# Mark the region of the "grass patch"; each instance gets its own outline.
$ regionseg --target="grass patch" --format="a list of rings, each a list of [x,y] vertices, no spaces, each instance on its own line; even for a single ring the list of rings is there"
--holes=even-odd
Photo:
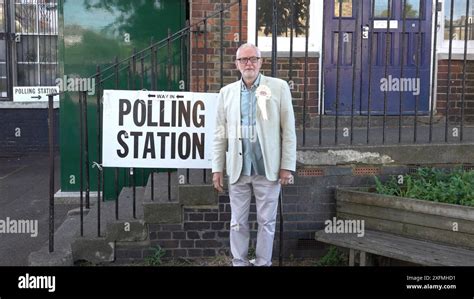
[[[328,252],[314,265],[319,266],[347,266],[348,262],[347,261],[347,255],[342,252],[334,246],[330,246]]]
[[[376,188],[376,193],[411,198],[459,205],[474,206],[474,171],[465,171],[459,168],[449,171],[431,168],[418,168],[416,173],[397,176],[393,176],[386,182],[381,182],[379,178],[375,176]]]
[[[145,261],[146,265],[151,266],[159,266],[163,264],[163,257],[166,253],[164,249],[163,249],[158,245],[153,248],[154,250],[153,254],[145,258]]]

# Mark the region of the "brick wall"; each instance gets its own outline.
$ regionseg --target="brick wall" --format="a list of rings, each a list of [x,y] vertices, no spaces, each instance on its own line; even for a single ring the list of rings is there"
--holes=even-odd
[[[191,91],[205,91],[204,76],[206,66],[204,62],[206,53],[207,55],[207,90],[210,92],[218,92],[222,86],[220,80],[221,74],[220,70],[221,44],[220,13],[217,16],[209,19],[207,25],[207,53],[205,52],[204,35],[202,32],[192,34],[191,39],[191,63],[192,67],[191,86]],[[223,70],[224,85],[233,82],[239,77],[239,73],[236,69],[234,63],[235,53],[239,45],[238,32],[239,34],[239,5],[235,4],[229,11],[224,11],[224,39],[223,46],[224,52],[223,59],[224,63]],[[197,23],[204,18],[206,14],[210,15],[217,12],[221,9],[221,1],[211,0],[200,0],[198,1],[191,1],[191,24]],[[242,39],[244,42],[247,38],[247,0],[242,0]],[[233,2],[233,0],[224,0],[222,3],[226,6]],[[204,29],[204,23],[199,23],[200,29]],[[192,30],[198,30],[197,27]]]
[[[47,151],[49,147],[48,130],[48,109],[0,109],[0,154],[14,154],[30,152]],[[58,136],[59,126],[59,110],[55,109],[55,135]],[[55,140],[56,147],[59,140]]]
[[[393,176],[414,172],[420,165],[355,165],[350,165],[315,167],[299,167],[295,176],[295,185],[283,187],[284,240],[283,253],[284,258],[319,257],[326,252],[324,246],[314,240],[314,233],[319,230],[324,229],[326,220],[332,220],[336,215],[336,208],[335,191],[337,187],[361,187],[374,185],[374,174],[384,181]],[[217,205],[204,207],[183,207],[183,222],[174,224],[148,224],[150,244],[133,247],[116,244],[116,263],[120,264],[141,261],[153,255],[155,246],[160,246],[165,252],[164,259],[216,257],[230,254],[229,236],[231,215],[228,195],[221,195]],[[256,209],[254,198],[252,198],[249,222],[251,233],[250,253],[254,249],[258,226],[256,219]],[[279,253],[279,236],[280,218],[277,214],[276,229],[273,256],[274,261],[278,259]],[[444,169],[450,169],[460,166],[453,164],[433,164],[428,166]],[[465,165],[466,169],[472,169],[472,166]]]
[[[287,57],[277,57],[277,72],[276,77],[288,81],[292,93],[296,124],[298,128],[302,128],[303,122],[304,92],[304,72],[305,58],[301,57],[293,58],[292,65],[292,75],[290,78],[290,59]],[[318,90],[319,82],[319,57],[308,57],[307,77],[306,104],[306,118],[305,123],[307,128],[308,127],[315,123],[315,119],[318,114],[318,100],[319,94]],[[271,74],[271,64],[272,62],[270,58],[264,58],[264,62],[262,66],[262,74],[270,76]]]
[[[461,121],[463,81],[463,60],[451,60],[451,76],[450,89],[449,112],[449,120],[452,122],[459,122]],[[446,115],[447,103],[448,81],[448,60],[440,60],[438,64],[437,93],[437,114]],[[464,103],[464,122],[474,122],[474,61],[468,60],[466,67],[466,85]]]
[[[314,232],[324,228],[324,222],[335,216],[336,209],[335,198],[335,187],[374,185],[373,174],[380,174],[383,180],[390,175],[404,174],[410,171],[410,166],[365,166],[347,165],[310,168],[299,168],[295,177],[295,185],[283,187],[284,243],[283,254],[284,258],[295,257],[313,257],[320,256],[324,249],[314,241]],[[116,263],[122,263],[141,262],[154,253],[153,247],[160,246],[165,252],[164,258],[172,259],[212,257],[225,255],[230,256],[229,232],[231,215],[228,195],[221,195],[216,206],[190,207],[184,207],[182,222],[173,224],[149,224],[149,244],[133,247],[116,245]],[[251,233],[250,251],[255,248],[258,225],[256,221],[256,212],[255,199],[252,198],[249,221]],[[273,258],[278,260],[279,252],[279,236],[280,218],[277,214],[276,229]]]

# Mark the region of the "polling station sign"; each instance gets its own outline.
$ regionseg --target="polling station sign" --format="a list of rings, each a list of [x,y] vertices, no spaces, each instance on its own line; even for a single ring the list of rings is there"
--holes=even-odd
[[[48,94],[55,94],[59,93],[59,87],[55,86],[24,86],[20,87],[13,87],[13,102],[29,102],[48,101]],[[55,95],[53,98],[54,101],[59,101],[59,95]]]
[[[212,143],[214,133],[218,94],[204,93],[112,90],[104,90],[103,99],[103,167],[146,168],[211,168],[212,154]]]

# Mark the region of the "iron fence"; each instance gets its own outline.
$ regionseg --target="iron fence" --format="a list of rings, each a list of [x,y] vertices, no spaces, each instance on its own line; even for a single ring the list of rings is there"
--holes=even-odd
[[[359,17],[367,0],[353,1],[351,18],[344,17],[344,1],[324,2],[324,12],[337,11],[337,17],[332,16],[332,23],[324,21],[323,32],[332,28],[336,40],[323,38],[319,67],[324,74],[319,83],[322,91],[318,98],[310,98],[308,89],[309,71],[309,31],[318,29],[309,28],[309,9],[307,9],[306,23],[301,29],[304,33],[306,43],[303,55],[301,102],[302,116],[301,125],[297,127],[299,148],[344,147],[378,144],[387,145],[434,143],[445,142],[458,143],[474,141],[470,120],[466,121],[466,110],[473,107],[466,99],[472,88],[469,84],[468,75],[472,70],[468,60],[468,37],[471,29],[466,17],[464,29],[465,46],[460,66],[462,71],[456,75],[456,85],[452,85],[453,75],[451,68],[454,63],[451,38],[448,54],[445,83],[442,88],[437,87],[440,64],[436,51],[437,39],[436,29],[431,43],[432,53],[422,53],[416,50],[424,43],[421,24],[427,19],[426,11],[431,11],[431,5],[439,6],[440,1],[421,1],[417,18],[406,14],[407,0],[394,1],[403,9],[399,39],[401,46],[395,58],[391,57],[395,48],[394,35],[391,31],[391,1],[387,1],[387,11],[385,19],[372,20],[367,26]],[[243,21],[242,0],[223,5],[215,12],[206,14],[204,18],[193,24],[188,22],[184,28],[174,33],[168,32],[168,37],[157,42],[151,41],[150,46],[120,61],[116,57],[107,68],[97,66],[97,72],[90,77],[95,79],[95,98],[90,97],[85,90],[75,93],[79,103],[80,122],[80,184],[81,231],[83,235],[83,206],[89,207],[91,175],[88,168],[93,163],[97,170],[98,201],[97,206],[99,219],[97,233],[100,237],[101,193],[104,188],[104,171],[101,167],[102,113],[102,96],[104,89],[114,88],[158,90],[158,79],[166,78],[167,90],[209,91],[209,72],[219,72],[219,87],[224,85],[225,63],[234,63],[225,59],[225,16],[234,6],[238,6],[239,39],[236,47],[242,43]],[[427,99],[415,94],[410,110],[404,109],[406,94],[401,91],[389,100],[398,99],[397,109],[390,111],[388,90],[381,92],[382,97],[373,97],[377,87],[372,79],[377,73],[387,78],[394,59],[400,62],[399,73],[402,78],[409,67],[416,79],[421,74],[422,54],[431,58],[423,63],[430,65]],[[54,172],[53,95],[49,95],[50,153],[51,157],[50,174],[50,251],[53,251],[54,213]],[[296,60],[293,49],[295,20],[294,4],[290,4],[290,20],[287,25],[290,30],[289,77],[281,79],[292,81],[295,77]],[[276,34],[272,34],[271,69],[270,75],[279,76],[279,54]],[[88,105],[96,105],[97,129],[96,136],[88,136]],[[136,218],[135,201],[136,173],[141,170],[132,168],[127,170],[128,181],[133,189],[133,217]],[[277,19],[279,15],[278,1],[272,0],[271,4],[272,22],[271,32],[279,32]],[[114,183],[116,196],[115,207],[115,217],[119,220],[119,169],[114,169]],[[324,97],[333,82],[335,87],[333,107],[328,107]],[[362,60],[354,58],[361,56],[368,47],[368,65],[363,66],[368,73],[360,72]],[[326,76],[327,61],[332,61],[334,66],[334,77]],[[436,105],[436,98],[442,94],[444,90],[446,104],[441,108]],[[210,68],[209,52],[210,48],[219,55]],[[366,107],[356,109],[362,93],[366,95]],[[218,42],[211,45],[208,38],[211,33],[219,36]],[[356,24],[350,33],[344,23],[349,19]],[[326,51],[328,43],[338,45],[333,54]],[[202,55],[202,63],[193,64],[194,53]],[[88,141],[94,137],[99,145],[94,149],[90,148]],[[151,200],[155,198],[153,175],[151,175]],[[97,161],[90,161],[89,155],[92,150],[97,152]],[[170,172],[168,172],[168,199],[171,200],[171,193]],[[375,1],[370,4],[371,16],[376,14]],[[310,103],[316,103],[317,113],[309,111]],[[380,39],[381,51],[376,51],[375,39]],[[341,93],[349,81],[351,88],[345,95]],[[202,181],[207,184],[206,170],[202,171]],[[469,15],[470,1],[466,0],[466,15]],[[352,42],[349,48],[345,45],[347,36]],[[375,28],[375,24],[386,24],[383,29]],[[434,23],[438,24],[438,14],[434,13]],[[406,48],[415,42],[414,51]],[[344,57],[354,57],[348,64]],[[450,129],[457,129],[457,134],[451,134]],[[307,0],[302,3],[308,6],[312,3]],[[368,87],[366,92],[361,91],[363,86]],[[378,100],[377,109],[372,104]],[[187,170],[187,181],[189,184],[189,170]],[[451,1],[451,13],[455,4]],[[408,24],[416,25],[410,30]],[[192,40],[196,46],[191,48]],[[419,104],[424,101],[425,107]]]

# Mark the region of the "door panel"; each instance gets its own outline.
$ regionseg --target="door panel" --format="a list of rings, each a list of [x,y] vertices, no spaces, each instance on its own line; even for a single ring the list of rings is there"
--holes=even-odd
[[[404,0],[376,0],[372,11],[372,0],[361,0],[352,2],[352,17],[339,19],[332,15],[325,14],[326,30],[325,29],[326,52],[324,64],[324,95],[325,113],[330,114],[336,114],[337,99],[339,103],[338,114],[343,115],[349,115],[353,106],[356,114],[365,114],[380,115],[385,113],[389,115],[410,114],[426,114],[429,110],[430,64],[431,46],[431,0],[406,0],[407,5],[405,22],[403,15],[403,6]],[[343,34],[350,36],[344,46],[338,49],[338,43],[333,36],[338,36],[339,24]],[[330,6],[327,11],[332,12],[339,6],[339,0],[330,1]],[[355,50],[358,54],[348,56],[347,52]],[[339,85],[336,83],[339,71]],[[353,78],[355,82],[353,94]],[[340,60],[338,64],[338,52]]]
[[[343,1],[341,7],[343,17],[339,20],[339,0],[331,0],[327,6],[328,11],[325,15],[325,25],[327,29],[325,33],[325,45],[324,49],[325,53],[324,70],[325,111],[329,114],[335,114],[336,108],[342,114],[350,114],[352,109],[352,92],[354,67],[358,78],[360,74],[360,55],[354,55],[354,47],[360,49],[360,30],[356,30],[361,21],[356,17],[360,11],[358,1]],[[355,81],[354,90],[356,95],[360,95],[360,82]],[[355,110],[360,111],[360,101],[355,101]],[[343,47],[338,47],[340,43]],[[341,35],[338,34],[340,29]]]
[[[387,9],[384,11],[380,8],[387,4],[387,0],[376,0],[376,4],[383,3],[383,5],[375,5],[375,17],[371,17],[371,0],[364,0],[364,6],[369,5],[370,9],[364,9],[363,24],[374,24],[372,31],[369,35],[369,39],[373,37],[372,56],[363,55],[362,68],[362,74],[372,73],[372,79],[370,85],[366,76],[363,80],[361,103],[361,114],[367,114],[370,110],[371,114],[379,115],[385,112],[389,115],[407,114],[413,115],[417,109],[417,114],[426,114],[429,110],[430,64],[431,46],[431,0],[407,0],[406,18],[403,17],[403,0],[393,1],[391,5],[390,18],[390,28],[387,29]],[[364,43],[362,53],[370,53],[369,43]],[[369,84],[371,91],[369,96]]]

